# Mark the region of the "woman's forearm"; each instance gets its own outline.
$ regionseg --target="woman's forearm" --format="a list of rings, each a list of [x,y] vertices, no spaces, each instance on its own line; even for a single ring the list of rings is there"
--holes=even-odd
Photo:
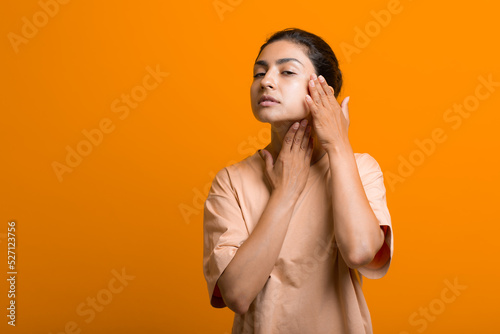
[[[352,148],[349,146],[342,149],[328,152],[330,165],[333,208],[334,228],[334,232],[338,247],[341,254],[347,265],[352,268],[356,268],[369,263],[374,257],[383,244],[384,238],[383,232],[365,194],[364,188],[361,180]]]
[[[265,209],[259,221],[250,235],[239,248],[218,281],[219,290],[227,306],[235,312],[241,314],[246,313],[250,305],[265,285],[274,267],[282,247],[296,201],[288,194],[277,190],[272,193]]]

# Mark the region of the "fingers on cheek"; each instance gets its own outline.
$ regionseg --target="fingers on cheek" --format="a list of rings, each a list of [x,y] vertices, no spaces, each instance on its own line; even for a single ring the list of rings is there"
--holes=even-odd
[[[317,114],[317,110],[315,106],[311,106],[309,107],[310,113],[314,116],[318,115]]]
[[[306,107],[310,110],[312,107],[312,101],[309,95],[306,95],[305,99],[305,103]]]
[[[313,102],[311,97],[309,96],[311,95],[306,95],[306,104],[308,109],[312,114],[314,111],[314,106],[315,108],[314,102]]]

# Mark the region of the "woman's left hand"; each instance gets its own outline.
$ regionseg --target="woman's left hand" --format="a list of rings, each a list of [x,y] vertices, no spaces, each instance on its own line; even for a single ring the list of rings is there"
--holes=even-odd
[[[340,106],[335,97],[333,88],[327,84],[326,80],[320,75],[319,78],[313,73],[308,84],[310,95],[306,95],[306,103],[312,115],[313,121],[313,128],[317,135],[319,142],[328,153],[346,149],[350,146],[348,135],[349,120],[348,105],[349,97],[345,98]],[[323,78],[322,83],[319,79]]]

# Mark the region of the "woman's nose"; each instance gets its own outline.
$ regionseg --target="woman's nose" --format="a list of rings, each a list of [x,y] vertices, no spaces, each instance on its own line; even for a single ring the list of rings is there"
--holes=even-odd
[[[261,83],[261,87],[263,88],[267,87],[274,88],[275,86],[275,80],[273,76],[271,75],[269,71],[268,71],[264,77],[262,78]]]

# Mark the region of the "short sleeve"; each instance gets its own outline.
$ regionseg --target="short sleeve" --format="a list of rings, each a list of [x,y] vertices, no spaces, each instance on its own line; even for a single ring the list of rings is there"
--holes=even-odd
[[[217,281],[234,256],[236,252],[241,245],[248,237],[248,233],[244,219],[237,198],[237,194],[233,187],[228,169],[225,167],[218,172],[213,181],[206,200],[204,204],[203,229],[204,238],[203,259],[203,270],[208,289],[210,303],[213,307],[222,308],[226,306],[221,296],[217,285]]]
[[[385,240],[382,246],[372,261],[368,264],[357,269],[362,275],[370,279],[378,279],[384,276],[387,272],[391,263],[393,254],[393,234],[391,218],[387,205],[383,174],[379,165],[375,159],[366,152],[359,159],[358,168],[361,180],[370,205],[385,235]]]

